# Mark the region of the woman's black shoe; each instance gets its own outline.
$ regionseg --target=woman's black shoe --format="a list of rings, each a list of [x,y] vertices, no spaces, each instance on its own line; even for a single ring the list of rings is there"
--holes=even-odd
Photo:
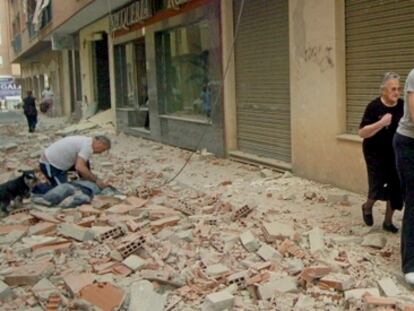
[[[387,224],[384,222],[383,225],[383,230],[393,233],[396,233],[400,230],[392,224],[393,223]]]
[[[374,222],[373,220],[373,216],[371,212],[371,214],[366,214],[365,211],[364,206],[365,208],[365,204],[363,204],[362,207],[362,214],[364,222],[367,226],[373,226]]]

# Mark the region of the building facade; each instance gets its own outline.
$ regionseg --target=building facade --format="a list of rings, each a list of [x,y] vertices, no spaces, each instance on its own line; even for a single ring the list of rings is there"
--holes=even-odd
[[[25,88],[42,89],[46,81],[56,84],[52,88],[60,97],[62,114],[86,117],[100,111],[110,109],[118,131],[193,150],[205,149],[218,155],[290,170],[300,176],[359,192],[366,191],[367,179],[360,138],[356,134],[365,105],[378,95],[380,82],[385,71],[396,71],[404,78],[413,66],[414,52],[410,31],[414,25],[414,3],[409,0],[364,1],[356,0],[277,0],[98,0],[62,1],[57,6],[54,0],[27,1],[9,0],[13,30],[14,61],[21,64]]]
[[[290,169],[297,175],[360,192],[366,191],[367,185],[366,169],[362,153],[361,139],[356,134],[365,106],[380,93],[379,86],[385,72],[396,71],[401,75],[403,84],[407,74],[414,66],[414,54],[413,43],[408,39],[413,25],[414,2],[405,0],[389,1],[328,0],[308,1],[304,0],[272,1],[255,0],[243,1],[223,2],[223,38],[228,42],[236,41],[235,47],[228,46],[224,53],[233,54],[233,62],[224,83],[226,92],[224,101],[226,137],[226,151],[229,156]],[[273,24],[279,23],[269,32]],[[266,16],[276,17],[274,21]],[[246,93],[246,85],[250,88]]]

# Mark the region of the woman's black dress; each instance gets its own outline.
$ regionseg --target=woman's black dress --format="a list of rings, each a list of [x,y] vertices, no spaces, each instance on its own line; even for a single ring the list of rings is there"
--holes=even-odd
[[[401,210],[403,205],[402,195],[398,175],[396,168],[395,159],[392,140],[398,126],[399,121],[403,114],[403,100],[399,99],[396,106],[392,107],[388,107],[382,103],[380,96],[371,102],[367,106],[360,124],[360,128],[374,123],[378,121],[387,113],[392,114],[392,120],[390,125],[383,128],[372,137],[364,139],[363,144],[363,151],[368,173],[369,190],[368,199],[390,201],[392,209],[396,209]]]

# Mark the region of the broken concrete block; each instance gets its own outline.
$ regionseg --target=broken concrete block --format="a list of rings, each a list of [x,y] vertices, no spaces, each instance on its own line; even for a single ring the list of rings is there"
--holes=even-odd
[[[44,212],[39,211],[35,210],[31,210],[29,214],[36,218],[44,221],[53,223],[58,224],[61,222],[52,216]]]
[[[378,284],[381,290],[384,292],[385,296],[391,297],[396,296],[401,294],[401,291],[393,281],[391,278],[385,278],[378,281]]]
[[[229,268],[226,266],[222,264],[217,264],[209,266],[206,268],[206,272],[209,276],[216,277],[222,275],[228,272],[229,272]]]
[[[257,255],[261,257],[263,260],[268,261],[275,260],[277,261],[282,259],[283,257],[277,250],[270,246],[266,244],[263,244],[259,249],[257,252]]]
[[[13,295],[13,291],[12,290],[7,284],[0,280],[0,300],[4,300],[12,296]]]
[[[58,226],[58,234],[67,237],[83,242],[84,241],[89,241],[94,239],[95,237],[95,233],[91,230],[81,226],[75,224],[67,223],[63,223]]]
[[[65,284],[70,291],[73,296],[77,295],[81,289],[88,285],[93,283],[96,279],[96,275],[95,275],[91,273],[82,273],[78,274],[71,274],[64,276],[63,280],[64,280]]]
[[[232,220],[234,221],[246,216],[253,211],[253,208],[246,204],[239,208],[234,212],[232,216]]]
[[[7,244],[11,246],[13,244],[20,240],[26,233],[26,231],[16,230],[14,230],[10,232],[5,236],[0,237],[0,244]]]
[[[366,246],[378,249],[382,249],[386,244],[386,239],[382,233],[373,233],[365,236],[363,240],[361,245],[364,246]]]
[[[28,233],[28,235],[40,235],[48,233],[55,230],[56,228],[56,224],[48,222],[40,222],[32,226],[30,226]]]
[[[345,291],[348,290],[354,286],[355,282],[354,278],[350,275],[338,273],[330,273],[322,278],[319,283],[320,285],[325,286],[329,288],[333,288],[341,291]]]
[[[163,311],[166,300],[166,295],[161,295],[155,292],[152,283],[146,280],[141,280],[132,284],[130,288],[130,303],[127,311]]]
[[[374,287],[369,287],[371,288],[361,288],[353,289],[345,291],[345,300],[359,300],[361,299],[363,295],[367,294],[367,293],[373,296],[380,296],[380,292],[379,292],[378,288]]]
[[[104,241],[110,238],[115,239],[119,237],[124,235],[126,230],[124,230],[121,226],[117,226],[117,227],[107,229],[102,232],[99,233],[95,232],[95,239],[100,242]],[[96,227],[92,229],[96,231]]]
[[[146,239],[144,235],[138,235],[135,240],[122,244],[115,250],[114,251],[118,253],[123,257],[121,258],[126,258],[131,254],[132,254],[144,246]],[[111,252],[112,256],[113,252]]]
[[[214,293],[207,295],[205,300],[202,306],[202,311],[216,311],[231,310],[233,307],[234,300],[234,296],[229,293],[229,292],[224,290],[219,292]]]
[[[387,297],[373,296],[368,294],[363,296],[363,300],[368,306],[387,307],[385,306],[391,307],[395,307],[398,301],[394,298]]]
[[[121,262],[130,269],[134,271],[136,271],[144,267],[147,263],[147,261],[136,255],[130,255],[123,261]]]
[[[254,235],[250,232],[252,231],[245,231],[240,235],[240,239],[243,246],[250,252],[255,252],[260,246]]]
[[[269,281],[269,282],[259,285],[257,289],[258,291],[259,297],[264,300],[270,299],[275,293],[293,293],[298,291],[296,279],[295,277],[287,276],[286,277],[282,277],[278,279]]]
[[[165,217],[158,220],[153,221],[150,223],[151,227],[156,228],[162,228],[166,226],[173,226],[177,224],[180,220],[180,217],[178,216],[172,216],[168,217]]]
[[[304,264],[302,260],[298,258],[291,258],[290,259],[286,259],[283,263],[285,271],[291,275],[295,275],[301,272],[304,268]]]
[[[318,251],[323,250],[325,246],[324,242],[323,231],[318,227],[314,227],[309,233],[309,237],[310,249],[311,253],[314,253]]]
[[[299,278],[300,279],[305,281],[306,282],[311,282],[316,279],[319,279],[329,274],[332,270],[333,269],[327,266],[311,266],[306,268],[300,273]]]
[[[36,283],[43,278],[47,277],[53,273],[55,267],[51,263],[47,262],[48,263],[36,264],[29,264],[15,268],[11,273],[5,276],[4,282],[10,286],[28,285],[32,285]]]
[[[47,300],[50,295],[55,294],[59,294],[59,289],[54,286],[47,278],[43,278],[32,287],[31,289],[35,296],[42,300]]]
[[[306,256],[306,254],[296,243],[289,239],[286,239],[279,245],[278,250],[283,256],[291,255],[295,257],[300,259],[304,259]]]
[[[271,223],[264,223],[262,226],[262,230],[265,238],[267,242],[272,242],[278,239],[280,239],[291,238],[294,234],[295,232],[292,226],[285,224],[277,222],[273,222]]]
[[[101,309],[103,311],[107,311],[118,310],[122,304],[125,298],[125,294],[123,290],[111,284],[111,283],[102,282],[88,285],[81,289],[79,293],[80,297],[85,300]]]
[[[126,203],[131,205],[135,207],[136,208],[140,208],[144,206],[149,201],[144,199],[132,196],[130,196],[125,199],[125,201]]]
[[[236,273],[235,273],[227,277],[227,283],[230,285],[234,284],[239,288],[244,288],[246,287],[246,283],[247,275],[248,277],[247,271],[241,271]]]

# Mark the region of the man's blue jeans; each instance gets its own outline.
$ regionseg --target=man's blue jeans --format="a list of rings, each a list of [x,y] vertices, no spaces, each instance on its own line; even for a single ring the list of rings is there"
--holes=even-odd
[[[393,144],[396,157],[396,164],[400,179],[405,207],[402,224],[401,241],[401,253],[402,269],[404,273],[414,272],[414,139],[400,134],[396,133],[394,137]]]
[[[40,164],[40,169],[44,175],[48,180],[52,186],[53,187],[55,187],[60,184],[66,183],[68,180],[67,172],[59,169],[49,164],[41,163]]]

